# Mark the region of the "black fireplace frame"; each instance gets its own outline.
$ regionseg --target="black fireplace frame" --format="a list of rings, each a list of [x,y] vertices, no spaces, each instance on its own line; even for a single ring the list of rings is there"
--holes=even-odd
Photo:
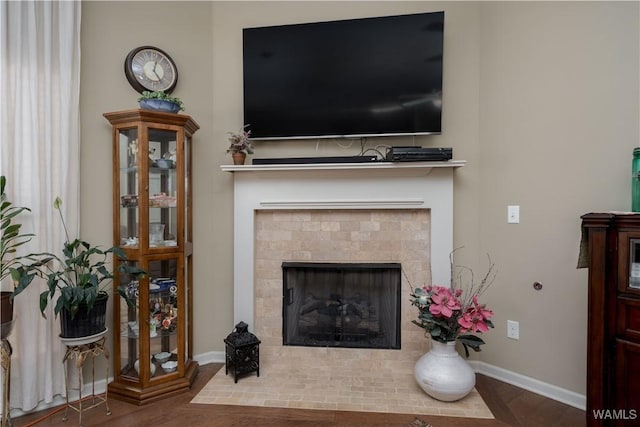
[[[282,338],[284,346],[330,347],[345,348],[392,349],[397,350],[401,349],[401,288],[402,272],[400,263],[360,263],[294,262],[282,262],[283,285],[282,304]],[[378,270],[385,270],[392,276],[396,288],[389,291],[395,300],[394,322],[395,329],[388,338],[373,339],[374,344],[366,339],[358,340],[345,338],[345,334],[340,333],[333,339],[308,339],[303,342],[293,339],[289,339],[289,322],[287,322],[287,312],[289,305],[293,304],[293,289],[288,281],[289,272],[293,270],[304,272],[306,270],[334,272],[344,280],[344,274],[359,272],[368,272]],[[380,333],[381,337],[386,334]]]

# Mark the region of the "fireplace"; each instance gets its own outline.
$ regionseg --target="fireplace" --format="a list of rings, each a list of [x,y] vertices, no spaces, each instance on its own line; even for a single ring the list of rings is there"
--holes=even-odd
[[[244,321],[260,340],[260,378],[252,378],[249,391],[239,392],[236,383],[228,392],[246,401],[248,396],[264,396],[287,407],[322,409],[376,411],[394,404],[392,412],[418,414],[420,407],[429,401],[415,383],[412,372],[416,362],[429,348],[423,330],[412,323],[417,313],[410,303],[411,288],[427,283],[448,284],[450,280],[449,254],[453,249],[453,170],[464,165],[464,161],[426,162],[354,164],[273,165],[223,165],[222,170],[233,173],[234,189],[234,322]],[[400,321],[400,348],[320,347],[301,345],[283,345],[283,263],[308,264],[397,264],[401,266]]]
[[[282,264],[283,276],[283,344],[316,347],[333,347],[387,349],[400,349],[401,279],[401,267],[399,263],[320,263],[286,262]]]
[[[412,286],[421,286],[426,283],[448,284],[450,280],[449,255],[453,248],[453,170],[464,165],[464,161],[425,163],[421,162],[368,164],[266,165],[222,166],[223,170],[234,173],[234,323],[244,321],[261,341],[261,370],[276,372],[298,370],[313,366],[315,371],[330,375],[350,375],[364,368],[385,378],[399,378],[412,370],[416,360],[428,349],[423,330],[412,323],[416,315],[415,310],[409,303]],[[402,265],[400,305],[400,348],[371,349],[367,348],[314,347],[303,345],[283,345],[283,263],[397,263]]]

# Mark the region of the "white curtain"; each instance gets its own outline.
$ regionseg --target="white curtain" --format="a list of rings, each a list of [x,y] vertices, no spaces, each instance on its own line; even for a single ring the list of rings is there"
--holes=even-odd
[[[60,219],[52,205],[57,195],[63,199],[63,211],[70,233],[76,236],[79,229],[79,137],[80,33],[81,3],[77,1],[0,1],[0,172],[7,177],[7,195],[15,206],[27,206],[33,211],[18,218],[26,231],[36,235],[22,253],[44,251],[60,253],[65,239]],[[39,292],[47,288],[41,280],[14,300],[14,324],[9,340],[13,348],[10,406],[27,412],[41,403],[51,403],[55,395],[64,395],[63,347],[59,339],[59,322],[54,316],[50,307],[45,321],[39,313]]]

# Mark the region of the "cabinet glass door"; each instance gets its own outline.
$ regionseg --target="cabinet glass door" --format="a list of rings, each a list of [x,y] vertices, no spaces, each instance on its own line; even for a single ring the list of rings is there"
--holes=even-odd
[[[640,239],[630,238],[629,259],[629,287],[631,288],[640,289]]]
[[[119,130],[119,181],[120,185],[119,192],[120,197],[119,202],[120,210],[120,245],[130,247],[138,247],[139,199],[138,189],[139,187],[139,166],[138,162],[140,153],[140,149],[138,141],[138,128],[131,128]]]
[[[179,305],[182,300],[181,293],[182,279],[180,275],[182,266],[177,257],[149,262],[149,315],[148,319],[150,334],[150,353],[153,358],[152,362],[155,366],[156,375],[160,375],[170,373],[178,369],[178,361],[182,351],[179,346],[178,340],[181,316],[183,308]]]
[[[120,358],[121,374],[136,381],[140,378],[156,378],[177,370],[179,357],[182,353],[178,339],[179,333],[181,308],[179,302],[182,300],[180,286],[182,279],[179,274],[182,267],[179,257],[149,261],[147,269],[147,278],[140,280],[125,274],[121,275],[120,281],[123,285],[123,295],[119,297],[120,311]],[[141,363],[140,359],[145,352],[148,343],[149,363]],[[148,282],[148,293],[146,288]]]
[[[137,380],[141,373],[141,368],[139,363],[140,339],[140,324],[138,320],[138,314],[140,310],[139,299],[141,288],[140,282],[136,277],[123,273],[121,273],[119,280],[120,285],[123,292],[118,299],[120,317],[119,322],[120,326],[119,330],[120,338],[120,373],[124,376],[132,379]],[[137,265],[133,262],[129,262],[130,265]]]
[[[189,188],[189,183],[191,182],[192,166],[191,138],[186,137],[183,149],[184,165],[184,195],[186,203],[184,203],[184,220],[185,238],[186,242],[193,242],[192,229],[192,213],[192,195],[191,188]]]
[[[157,129],[149,129],[149,224],[149,248],[172,247],[178,246],[177,190],[179,185],[178,181],[176,160],[177,154],[177,132]]]

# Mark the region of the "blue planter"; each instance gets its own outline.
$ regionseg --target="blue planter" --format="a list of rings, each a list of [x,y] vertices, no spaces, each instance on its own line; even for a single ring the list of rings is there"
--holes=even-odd
[[[180,110],[180,106],[173,102],[165,100],[157,99],[144,99],[139,102],[140,108],[148,110],[164,112],[173,113],[178,113]]]

